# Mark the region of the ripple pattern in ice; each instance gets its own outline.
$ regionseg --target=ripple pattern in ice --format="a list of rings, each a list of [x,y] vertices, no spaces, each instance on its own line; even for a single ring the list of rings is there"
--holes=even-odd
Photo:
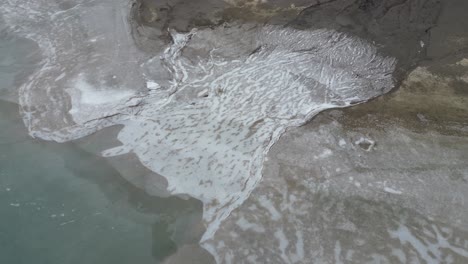
[[[118,137],[123,145],[102,152],[106,157],[131,152],[135,153],[144,165],[167,178],[170,192],[187,194],[204,201],[204,217],[208,228],[203,239],[210,238],[224,218],[247,198],[261,178],[263,160],[269,149],[287,128],[302,125],[323,109],[347,106],[364,101],[389,91],[393,86],[394,60],[380,55],[373,45],[363,40],[330,30],[302,31],[274,26],[242,25],[227,25],[211,29],[195,30],[185,34],[171,32],[173,43],[158,55],[150,58],[138,50],[131,39],[126,20],[128,4],[124,1],[78,1],[65,11],[50,12],[60,5],[40,1],[44,6],[33,4],[26,9],[25,1],[8,0],[2,7],[7,22],[22,25],[14,30],[36,41],[45,53],[44,66],[20,92],[21,104],[26,123],[32,135],[47,139],[64,141],[84,136],[105,126],[120,124],[125,125]],[[27,19],[38,19],[43,23],[41,28]],[[14,5],[24,7],[19,12]]]

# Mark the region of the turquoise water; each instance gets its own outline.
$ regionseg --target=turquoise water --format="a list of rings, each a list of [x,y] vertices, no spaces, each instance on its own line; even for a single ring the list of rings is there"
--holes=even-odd
[[[162,198],[148,195],[142,190],[127,182],[113,166],[105,159],[88,152],[81,146],[87,142],[61,144],[36,140],[28,136],[20,118],[17,104],[0,99],[0,263],[33,263],[37,264],[70,263],[158,263],[175,252],[184,245],[196,245],[201,234],[198,227],[201,221],[202,205],[198,200],[174,197]],[[33,68],[38,59],[33,43],[0,33],[0,98],[13,98],[19,84]]]

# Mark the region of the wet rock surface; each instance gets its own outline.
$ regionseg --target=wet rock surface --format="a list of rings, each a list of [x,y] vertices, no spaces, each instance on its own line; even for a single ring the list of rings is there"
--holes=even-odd
[[[428,33],[435,25],[442,6],[441,0],[421,0],[417,1],[399,0],[326,0],[302,1],[296,0],[258,1],[227,0],[223,1],[215,0],[200,0],[187,3],[181,0],[168,0],[164,1],[146,0],[137,0],[133,6],[134,29],[133,34],[135,39],[142,49],[149,50],[155,47],[155,41],[170,42],[167,29],[172,28],[182,32],[187,32],[194,28],[212,28],[224,25],[243,23],[252,23],[282,25],[300,29],[331,29],[361,37],[367,40],[373,41],[388,55],[397,58],[399,65],[396,76],[400,81],[410,68],[415,66],[417,62],[424,57],[424,43],[428,42],[430,37]],[[446,24],[450,25],[450,21],[445,21],[432,32],[445,31]],[[465,3],[459,3],[452,6],[460,5],[462,10]],[[453,10],[443,11],[451,14]],[[459,25],[459,30],[463,30],[463,26]]]
[[[270,151],[264,168],[262,181],[243,205],[234,211],[216,235],[212,243],[220,262],[235,263],[241,260],[247,263],[265,262],[274,263],[466,263],[468,256],[468,207],[466,203],[468,187],[468,101],[466,76],[468,72],[467,53],[446,39],[463,41],[468,32],[454,21],[467,21],[454,8],[461,8],[466,4],[461,1],[443,6],[441,15],[429,32],[429,42],[424,42],[425,48],[419,55],[423,60],[408,74],[398,89],[373,101],[343,110],[333,110],[322,113],[305,126],[288,131]]]
[[[287,263],[309,263],[312,259],[322,263],[373,263],[379,260],[383,263],[404,263],[412,259],[424,263],[463,263],[468,255],[468,238],[466,222],[468,211],[466,205],[468,182],[466,158],[468,146],[467,133],[454,128],[453,133],[439,132],[437,127],[426,124],[424,128],[412,128],[396,119],[391,120],[378,114],[366,114],[360,117],[353,116],[355,109],[340,111],[336,110],[321,114],[308,125],[290,131],[272,148],[264,168],[262,181],[242,206],[232,213],[213,240],[222,263],[247,258],[249,263],[262,262]],[[401,232],[409,229],[409,233]]]
[[[312,27],[323,28],[330,28],[349,33],[374,41],[386,52],[398,59],[400,73],[404,72],[414,65],[424,54],[421,49],[421,43],[427,42],[429,37],[428,32],[435,24],[441,9],[441,3],[437,0],[410,1],[404,0],[343,0],[341,1],[331,1],[312,6],[303,10],[297,18],[290,23],[290,25],[301,28],[308,28]]]

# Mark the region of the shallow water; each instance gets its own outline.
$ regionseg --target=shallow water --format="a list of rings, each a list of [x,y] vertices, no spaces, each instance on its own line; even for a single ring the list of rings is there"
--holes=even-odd
[[[191,228],[201,220],[202,204],[194,199],[168,198],[152,197],[125,181],[107,161],[84,151],[74,144],[60,144],[40,141],[29,138],[17,113],[17,105],[0,100],[0,202],[0,214],[2,218],[0,222],[0,263],[157,263],[165,257],[175,252],[178,246],[197,243],[199,238],[197,233],[191,234]]]
[[[202,204],[196,200],[173,197],[163,198],[148,195],[142,190],[129,183],[104,159],[86,151],[75,142],[61,144],[36,140],[29,136],[19,115],[18,104],[0,100],[0,216],[0,263],[158,263],[184,245],[197,244],[200,235],[196,227],[201,220]],[[3,34],[0,39],[0,96],[5,99],[14,100],[15,83],[25,76],[25,72],[34,66],[35,56],[33,46],[26,40]],[[79,143],[85,146],[86,138]]]
[[[36,67],[40,56],[37,47],[34,42],[26,39],[20,38],[8,33],[0,27],[0,99],[11,101],[17,101],[18,93],[17,89],[13,88],[19,86],[19,80],[24,80],[29,73]],[[0,23],[4,22],[0,18]]]

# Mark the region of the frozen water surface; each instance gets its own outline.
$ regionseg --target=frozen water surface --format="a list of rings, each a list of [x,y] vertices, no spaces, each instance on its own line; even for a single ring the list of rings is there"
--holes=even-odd
[[[133,151],[145,166],[167,178],[170,192],[188,194],[204,202],[204,218],[208,226],[205,237],[211,237],[222,220],[247,197],[260,179],[263,159],[269,148],[288,127],[301,125],[322,110],[333,107],[342,107],[367,100],[393,88],[392,74],[395,60],[379,55],[375,47],[363,40],[329,30],[301,31],[273,26],[237,25],[212,29],[194,30],[188,33],[171,32],[173,42],[159,56],[148,58],[135,47],[129,33],[128,17],[129,3],[125,1],[82,1],[70,2],[66,5],[39,1],[8,1],[3,7],[4,18],[13,31],[37,42],[44,54],[43,66],[20,91],[20,101],[24,118],[31,135],[45,139],[64,141],[81,137],[108,125],[123,124],[124,128],[118,136],[123,145],[103,152],[106,157]],[[158,84],[158,89],[146,89],[146,82]],[[196,95],[205,90],[207,94],[200,97]],[[171,74],[160,74],[162,70]]]
[[[224,247],[211,241],[225,219],[246,200],[261,180],[263,163],[270,148],[288,128],[301,126],[321,111],[331,108],[342,108],[363,102],[388,92],[394,85],[393,75],[397,59],[382,55],[374,44],[366,40],[329,29],[301,30],[271,25],[241,24],[228,24],[182,32],[169,28],[170,41],[159,50],[150,54],[138,48],[131,32],[133,22],[129,19],[132,2],[127,0],[110,0],[96,1],[76,0],[67,2],[19,0],[6,0],[1,5],[1,16],[9,32],[34,41],[39,46],[42,57],[40,66],[20,88],[18,97],[22,116],[31,136],[43,139],[64,142],[84,137],[109,126],[123,125],[117,137],[121,144],[103,151],[102,156],[111,157],[134,153],[145,167],[167,179],[169,193],[174,194],[186,194],[203,202],[203,220],[207,228],[201,240],[214,255]],[[277,250],[282,262],[299,263],[304,258],[306,238],[300,229],[290,233],[285,227],[272,231],[278,245]],[[268,211],[271,221],[281,221],[283,208],[278,211],[268,194],[258,197],[258,206]],[[236,225],[243,230],[264,233],[266,227],[245,217],[238,218]],[[370,153],[375,147],[375,142],[363,137],[353,142]],[[315,159],[322,160],[333,156],[334,152],[327,148],[316,154]],[[391,194],[403,194],[402,190],[383,185],[383,190]],[[333,251],[340,257],[345,245],[337,241]],[[344,148],[350,145],[340,139],[339,145]],[[224,252],[227,260],[235,257],[229,252]],[[288,197],[293,204],[300,195]],[[403,234],[404,230],[400,228],[391,235]],[[296,241],[287,240],[290,234],[295,234]],[[406,234],[405,242],[414,242]]]

